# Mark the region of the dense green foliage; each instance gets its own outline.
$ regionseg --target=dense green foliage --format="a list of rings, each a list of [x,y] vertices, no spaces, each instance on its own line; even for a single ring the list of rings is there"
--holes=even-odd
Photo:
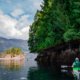
[[[20,48],[11,48],[7,50],[6,49],[5,54],[12,54],[10,55],[15,56],[21,54],[22,52]]]
[[[80,0],[43,0],[43,4],[41,6],[41,10],[36,13],[34,21],[30,28],[29,37],[29,42],[28,40],[30,50],[32,51],[30,52],[37,52],[47,48],[50,47],[54,46],[60,43],[65,42],[72,40],[79,39],[80,37]]]

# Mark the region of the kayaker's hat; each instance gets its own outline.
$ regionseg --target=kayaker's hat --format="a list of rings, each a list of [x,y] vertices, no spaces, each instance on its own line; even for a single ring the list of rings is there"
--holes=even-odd
[[[79,58],[76,58],[75,61],[79,61]]]

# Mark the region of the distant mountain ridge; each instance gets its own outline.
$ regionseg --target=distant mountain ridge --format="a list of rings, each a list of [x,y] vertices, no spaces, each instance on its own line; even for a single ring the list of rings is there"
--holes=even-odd
[[[22,41],[26,41],[28,40],[17,39],[13,38],[9,39],[8,38],[0,37],[0,40],[18,40]]]
[[[9,48],[16,47],[20,48],[24,51],[27,51],[28,49],[28,47],[27,40],[17,39],[8,39],[1,37],[0,38],[0,52],[1,52]]]

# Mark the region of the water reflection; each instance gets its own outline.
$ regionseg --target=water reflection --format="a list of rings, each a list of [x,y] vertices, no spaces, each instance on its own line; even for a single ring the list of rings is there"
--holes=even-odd
[[[0,61],[0,80],[74,80],[72,74],[71,73],[65,74],[67,73],[56,72],[57,70],[56,69],[52,67],[53,68],[47,68],[39,66],[38,67],[35,61],[34,62],[35,55],[31,54],[27,54],[27,58],[26,56],[25,60],[4,60]]]
[[[19,70],[24,64],[24,59],[22,60],[0,60],[0,67],[10,70]]]
[[[49,69],[35,68],[30,68],[28,74],[28,80],[74,80],[74,78],[69,72],[69,75],[67,74],[54,72],[54,70]]]

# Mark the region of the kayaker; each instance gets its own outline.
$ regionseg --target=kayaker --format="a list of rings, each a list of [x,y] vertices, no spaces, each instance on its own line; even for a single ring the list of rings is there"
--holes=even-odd
[[[79,58],[76,58],[72,66],[73,68],[73,72],[74,76],[76,79],[74,80],[80,80],[80,72],[79,74],[80,68],[80,63]]]
[[[72,66],[72,67],[76,68],[80,68],[80,63],[79,58],[76,58]]]

